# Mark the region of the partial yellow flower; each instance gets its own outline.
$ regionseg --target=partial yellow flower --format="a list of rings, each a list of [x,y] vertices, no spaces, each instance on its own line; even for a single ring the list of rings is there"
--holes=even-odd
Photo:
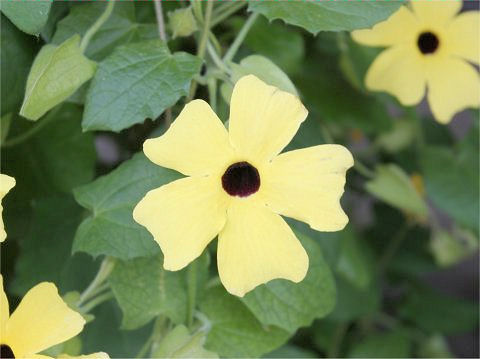
[[[3,198],[15,185],[15,179],[9,176],[4,174],[0,174],[0,242],[3,242],[6,238],[6,233],[4,228],[3,217],[2,219],[3,207],[1,203],[1,202]]]
[[[347,149],[339,145],[321,145],[279,154],[293,137],[308,113],[297,97],[273,87],[250,75],[242,78],[237,82],[232,94],[228,131],[206,102],[197,99],[188,103],[164,136],[146,141],[143,148],[147,157],[158,165],[174,169],[188,176],[148,192],[135,208],[133,218],[148,229],[159,244],[164,255],[164,269],[179,271],[200,255],[208,244],[218,235],[217,262],[221,281],[230,293],[241,296],[261,284],[276,278],[284,278],[298,283],[304,278],[308,269],[308,255],[293,232],[280,215],[288,216],[307,223],[318,231],[340,231],[349,220],[339,204],[344,188],[346,170],[353,165],[353,157]]]
[[[56,287],[53,283],[43,282],[29,290],[10,317],[9,312],[9,306],[3,285],[3,278],[0,274],[0,358],[49,358],[48,356],[37,354],[53,346],[64,342],[80,333],[83,328],[85,321],[81,315],[69,308],[59,295]],[[105,353],[96,353],[94,358],[109,358]]]
[[[403,105],[413,105],[419,103],[428,89],[427,96],[432,113],[438,122],[445,124],[451,121],[454,114],[466,108],[478,108],[480,100],[480,75],[471,63],[479,65],[479,11],[469,11],[457,15],[461,8],[462,1],[417,1],[410,2],[410,7],[402,6],[387,20],[377,24],[371,29],[352,31],[352,38],[363,45],[388,47],[374,61],[367,72],[365,82],[370,90],[387,92],[398,98]]]

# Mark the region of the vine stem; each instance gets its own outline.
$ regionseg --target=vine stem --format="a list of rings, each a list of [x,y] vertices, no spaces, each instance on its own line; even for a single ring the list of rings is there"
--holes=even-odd
[[[238,34],[234,41],[229,48],[226,53],[223,59],[223,62],[226,63],[230,62],[233,58],[234,57],[245,38],[255,21],[258,17],[259,15],[258,13],[254,13],[249,17]]]
[[[112,271],[114,267],[115,262],[111,257],[106,257],[102,262],[98,271],[94,279],[80,296],[79,301],[78,299],[77,305],[80,306],[90,298],[100,291],[97,289],[101,286],[108,277]]]
[[[15,146],[27,140],[33,136],[37,133],[44,127],[51,122],[57,118],[56,116],[58,112],[60,107],[57,107],[43,119],[36,122],[34,126],[33,126],[28,130],[17,136],[6,140],[2,145],[2,147],[10,147]]]
[[[90,41],[93,36],[108,19],[110,16],[113,10],[115,4],[115,0],[109,0],[105,9],[101,16],[97,19],[95,23],[89,28],[83,37],[80,44],[80,48],[83,54],[84,51],[85,53],[86,48],[87,48]]]
[[[212,21],[211,26],[213,28],[231,15],[247,5],[247,1],[231,1],[232,5],[227,7],[227,6],[223,7],[221,13],[220,10],[217,14],[213,14],[215,15]]]
[[[371,179],[375,177],[375,173],[371,170],[365,165],[360,161],[357,159],[355,159],[354,163],[354,167],[357,171],[359,173],[365,177]]]
[[[208,38],[210,31],[210,24],[213,7],[214,1],[207,1],[204,19],[204,25],[200,40],[197,51],[197,56],[203,61],[205,55],[207,44]],[[187,102],[191,101],[195,95],[198,84],[194,79],[193,81],[190,90],[189,96],[187,98]]]
[[[162,0],[154,0],[156,18],[157,22],[159,36],[162,41],[167,42],[167,37],[165,29],[165,24],[162,5]],[[170,107],[165,110],[165,120],[167,128],[171,125],[172,121],[172,112]]]
[[[393,236],[391,240],[388,244],[382,256],[378,262],[378,266],[379,272],[384,272],[384,271],[390,262],[394,255],[400,247],[402,243],[406,238],[406,235],[411,226],[410,224],[406,224]]]
[[[106,292],[106,293],[99,295],[86,303],[82,306],[79,306],[79,310],[83,313],[87,313],[100,304],[113,298],[113,293],[110,291]]]

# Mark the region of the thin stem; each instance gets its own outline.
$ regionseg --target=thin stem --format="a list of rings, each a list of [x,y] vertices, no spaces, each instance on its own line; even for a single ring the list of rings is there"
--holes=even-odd
[[[2,145],[2,147],[10,147],[15,146],[27,140],[33,136],[37,133],[44,127],[51,122],[57,118],[56,114],[58,113],[60,107],[58,107],[41,120],[37,121],[30,129],[19,135],[10,139],[7,139]]]
[[[167,40],[167,36],[165,30],[165,25],[162,6],[162,0],[154,0],[155,10],[158,29],[159,36],[162,41],[166,42]],[[169,127],[172,122],[172,113],[171,108],[167,108],[165,111],[165,120],[167,128]]]
[[[153,342],[154,337],[152,332],[152,334],[147,340],[141,348],[135,357],[136,358],[144,358],[147,353],[149,350]]]
[[[79,306],[98,292],[97,288],[101,286],[108,277],[112,271],[115,263],[113,259],[107,256],[102,262],[98,271],[94,279],[80,296],[77,305]]]
[[[202,4],[201,0],[192,0],[190,1],[192,6],[193,12],[197,20],[201,23],[203,23],[204,20],[202,10]]]
[[[204,25],[200,40],[197,51],[197,56],[203,61],[207,45],[207,42],[210,30],[210,24],[211,16],[213,8],[214,1],[207,1],[205,13],[205,18]],[[195,95],[196,90],[198,85],[194,79],[191,86],[189,95],[187,99],[187,102],[191,101]]]
[[[187,318],[187,324],[190,329],[192,325],[194,317],[196,297],[196,293],[197,275],[196,276],[197,265],[196,260],[190,264],[188,269],[187,276],[187,293],[188,297]]]
[[[110,16],[113,10],[115,4],[115,0],[109,0],[105,9],[101,16],[97,19],[95,23],[89,28],[83,37],[81,41],[80,48],[82,52],[85,52],[86,48],[87,48],[90,41],[93,36],[108,19]]]
[[[83,313],[87,313],[100,304],[113,298],[113,292],[110,291],[95,297],[82,306],[79,306],[79,310]]]
[[[217,83],[216,79],[212,77],[213,78],[209,78],[207,83],[208,87],[208,91],[209,95],[210,105],[214,112],[216,112],[217,106]]]
[[[328,350],[328,355],[326,355],[330,358],[337,358],[339,357],[341,345],[347,331],[348,327],[348,323],[340,323],[335,330],[333,338],[330,346]]]
[[[209,41],[207,44],[207,50],[210,56],[214,63],[217,67],[219,69],[227,74],[231,74],[231,71],[225,64],[218,55],[212,44]]]
[[[160,0],[154,0],[155,10],[157,23],[159,35],[162,40],[165,41],[167,40],[167,36],[165,30],[165,25],[162,7],[162,1]]]
[[[259,15],[258,13],[254,13],[249,17],[238,34],[234,41],[229,48],[223,59],[224,62],[227,63],[231,61],[234,57],[245,38],[255,21],[258,17]]]
[[[365,177],[371,179],[375,177],[375,175],[374,171],[371,170],[359,160],[357,159],[355,159],[354,163],[354,167],[357,171],[359,173]]]
[[[224,12],[218,15],[216,15],[212,21],[211,27],[213,28],[214,27],[230,16],[234,13],[246,6],[248,2],[246,1],[234,1],[236,2],[232,2],[232,6],[228,7]]]
[[[384,272],[393,257],[397,251],[400,247],[403,241],[407,238],[406,234],[410,228],[410,224],[406,224],[400,228],[398,232],[394,235],[388,244],[382,256],[378,262],[378,268],[380,273]]]

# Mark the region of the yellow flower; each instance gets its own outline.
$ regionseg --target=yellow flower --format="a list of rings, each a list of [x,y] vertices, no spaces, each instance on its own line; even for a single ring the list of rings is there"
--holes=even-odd
[[[350,151],[339,145],[322,145],[279,154],[291,140],[308,113],[297,97],[266,84],[254,76],[245,76],[238,81],[232,93],[228,131],[206,102],[197,99],[188,103],[164,136],[146,141],[143,148],[147,157],[158,165],[174,169],[188,176],[148,192],[135,208],[133,214],[135,220],[147,228],[159,244],[164,254],[164,269],[179,271],[200,255],[207,245],[218,235],[217,263],[221,281],[230,293],[241,296],[260,284],[276,278],[284,278],[298,283],[305,277],[308,267],[308,256],[300,243],[280,214],[306,222],[314,229],[324,231],[338,231],[349,222],[339,203],[345,182],[345,171],[354,164]]]
[[[15,179],[9,176],[2,174],[0,174],[0,242],[3,242],[6,238],[6,233],[4,227],[3,219],[2,217],[3,207],[1,203],[1,202],[4,197],[15,185]]]
[[[470,11],[455,15],[461,10],[462,1],[412,1],[409,8],[403,5],[386,21],[377,24],[371,29],[352,31],[352,36],[357,42],[370,46],[389,47],[377,57],[367,72],[365,81],[367,88],[376,91],[384,91],[396,96],[403,105],[413,105],[419,103],[428,89],[427,96],[432,112],[437,121],[444,124],[450,122],[454,114],[466,108],[479,107],[480,91],[479,73],[469,62],[479,65],[479,11]]]
[[[10,317],[9,312],[9,304],[3,288],[3,278],[0,274],[0,358],[49,358],[46,356],[37,354],[57,344],[64,342],[80,333],[83,328],[85,321],[81,315],[69,308],[59,295],[56,287],[53,283],[43,282],[29,290]],[[93,358],[109,358],[105,353],[96,353],[86,357]]]

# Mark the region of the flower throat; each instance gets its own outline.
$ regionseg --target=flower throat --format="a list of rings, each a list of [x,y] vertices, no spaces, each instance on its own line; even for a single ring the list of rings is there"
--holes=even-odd
[[[257,169],[247,162],[238,162],[229,166],[221,178],[223,188],[230,196],[246,197],[258,191],[260,184],[260,177]]]
[[[14,353],[13,352],[9,345],[4,344],[0,344],[0,359],[7,359],[7,358],[11,359],[15,359]]]
[[[439,45],[439,40],[437,36],[433,33],[428,31],[421,33],[418,38],[417,43],[419,49],[422,54],[430,54],[434,53],[437,49]]]

